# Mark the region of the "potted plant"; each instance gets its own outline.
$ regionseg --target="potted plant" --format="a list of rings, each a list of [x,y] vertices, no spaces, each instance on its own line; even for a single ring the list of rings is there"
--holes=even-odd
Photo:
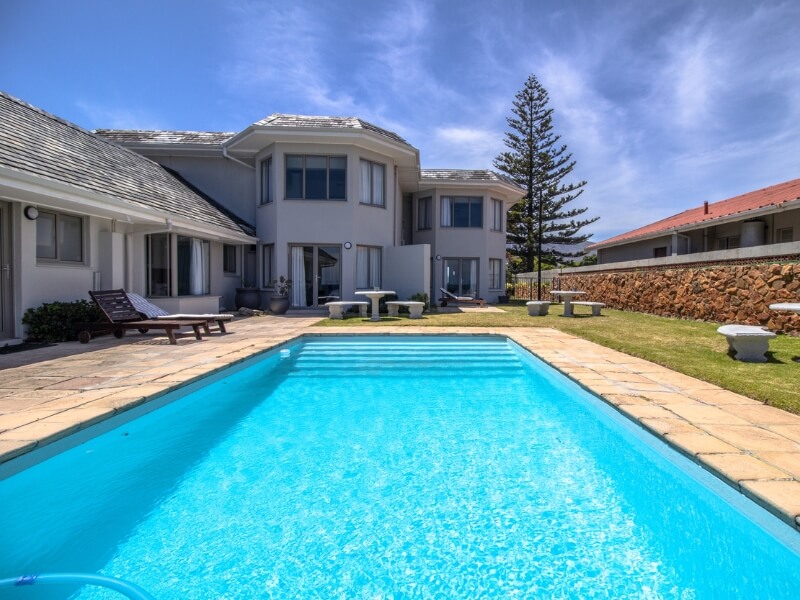
[[[261,308],[261,296],[260,291],[256,286],[246,282],[243,277],[241,287],[237,287],[234,300],[237,310],[243,307],[256,310]]]
[[[272,281],[270,285],[274,290],[270,298],[270,311],[274,314],[282,314],[286,313],[289,307],[289,300],[288,295],[293,282],[282,275],[277,279]]]

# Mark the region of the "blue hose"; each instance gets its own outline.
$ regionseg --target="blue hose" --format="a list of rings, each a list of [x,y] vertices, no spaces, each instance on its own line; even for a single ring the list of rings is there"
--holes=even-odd
[[[93,574],[75,573],[56,573],[52,574],[26,575],[14,578],[0,579],[0,587],[19,587],[38,584],[56,584],[73,583],[105,587],[118,592],[133,600],[156,600],[153,596],[136,585],[120,579]]]

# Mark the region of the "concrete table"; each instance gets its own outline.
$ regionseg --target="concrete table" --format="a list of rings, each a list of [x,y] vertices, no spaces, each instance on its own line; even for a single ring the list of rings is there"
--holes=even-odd
[[[783,311],[792,311],[800,315],[800,303],[778,303],[769,305],[770,310]]]
[[[564,308],[563,316],[568,317],[574,317],[572,302],[572,299],[577,296],[584,295],[587,293],[582,291],[569,290],[567,291],[551,291],[551,294],[562,300],[563,298]]]
[[[377,290],[365,291],[359,291],[355,292],[355,295],[364,295],[371,299],[372,303],[372,310],[371,321],[380,321],[379,308],[379,299],[386,295],[397,295],[394,291],[375,289]]]

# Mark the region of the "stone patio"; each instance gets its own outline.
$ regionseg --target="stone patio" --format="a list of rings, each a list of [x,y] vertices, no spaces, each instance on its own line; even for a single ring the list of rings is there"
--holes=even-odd
[[[715,386],[552,329],[536,328],[425,328],[384,326],[351,328],[315,327],[321,316],[266,316],[237,319],[228,326],[229,335],[213,334],[198,342],[191,336],[179,338],[178,345],[170,345],[165,337],[133,334],[121,340],[108,336],[93,339],[90,344],[68,343],[0,356],[0,465],[11,460],[162,395],[170,391],[305,334],[504,334],[605,400],[631,419],[800,531],[800,418]]]

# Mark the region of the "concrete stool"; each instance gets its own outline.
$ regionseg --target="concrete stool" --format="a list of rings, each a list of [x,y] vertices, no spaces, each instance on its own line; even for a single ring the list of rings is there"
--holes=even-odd
[[[550,301],[527,301],[526,304],[528,311],[529,316],[544,316],[548,315]]]
[[[717,332],[725,336],[729,345],[729,349],[735,352],[734,359],[746,362],[767,362],[765,354],[769,349],[769,339],[776,337],[775,333],[768,331],[761,327],[744,325],[725,325],[718,328]]]

